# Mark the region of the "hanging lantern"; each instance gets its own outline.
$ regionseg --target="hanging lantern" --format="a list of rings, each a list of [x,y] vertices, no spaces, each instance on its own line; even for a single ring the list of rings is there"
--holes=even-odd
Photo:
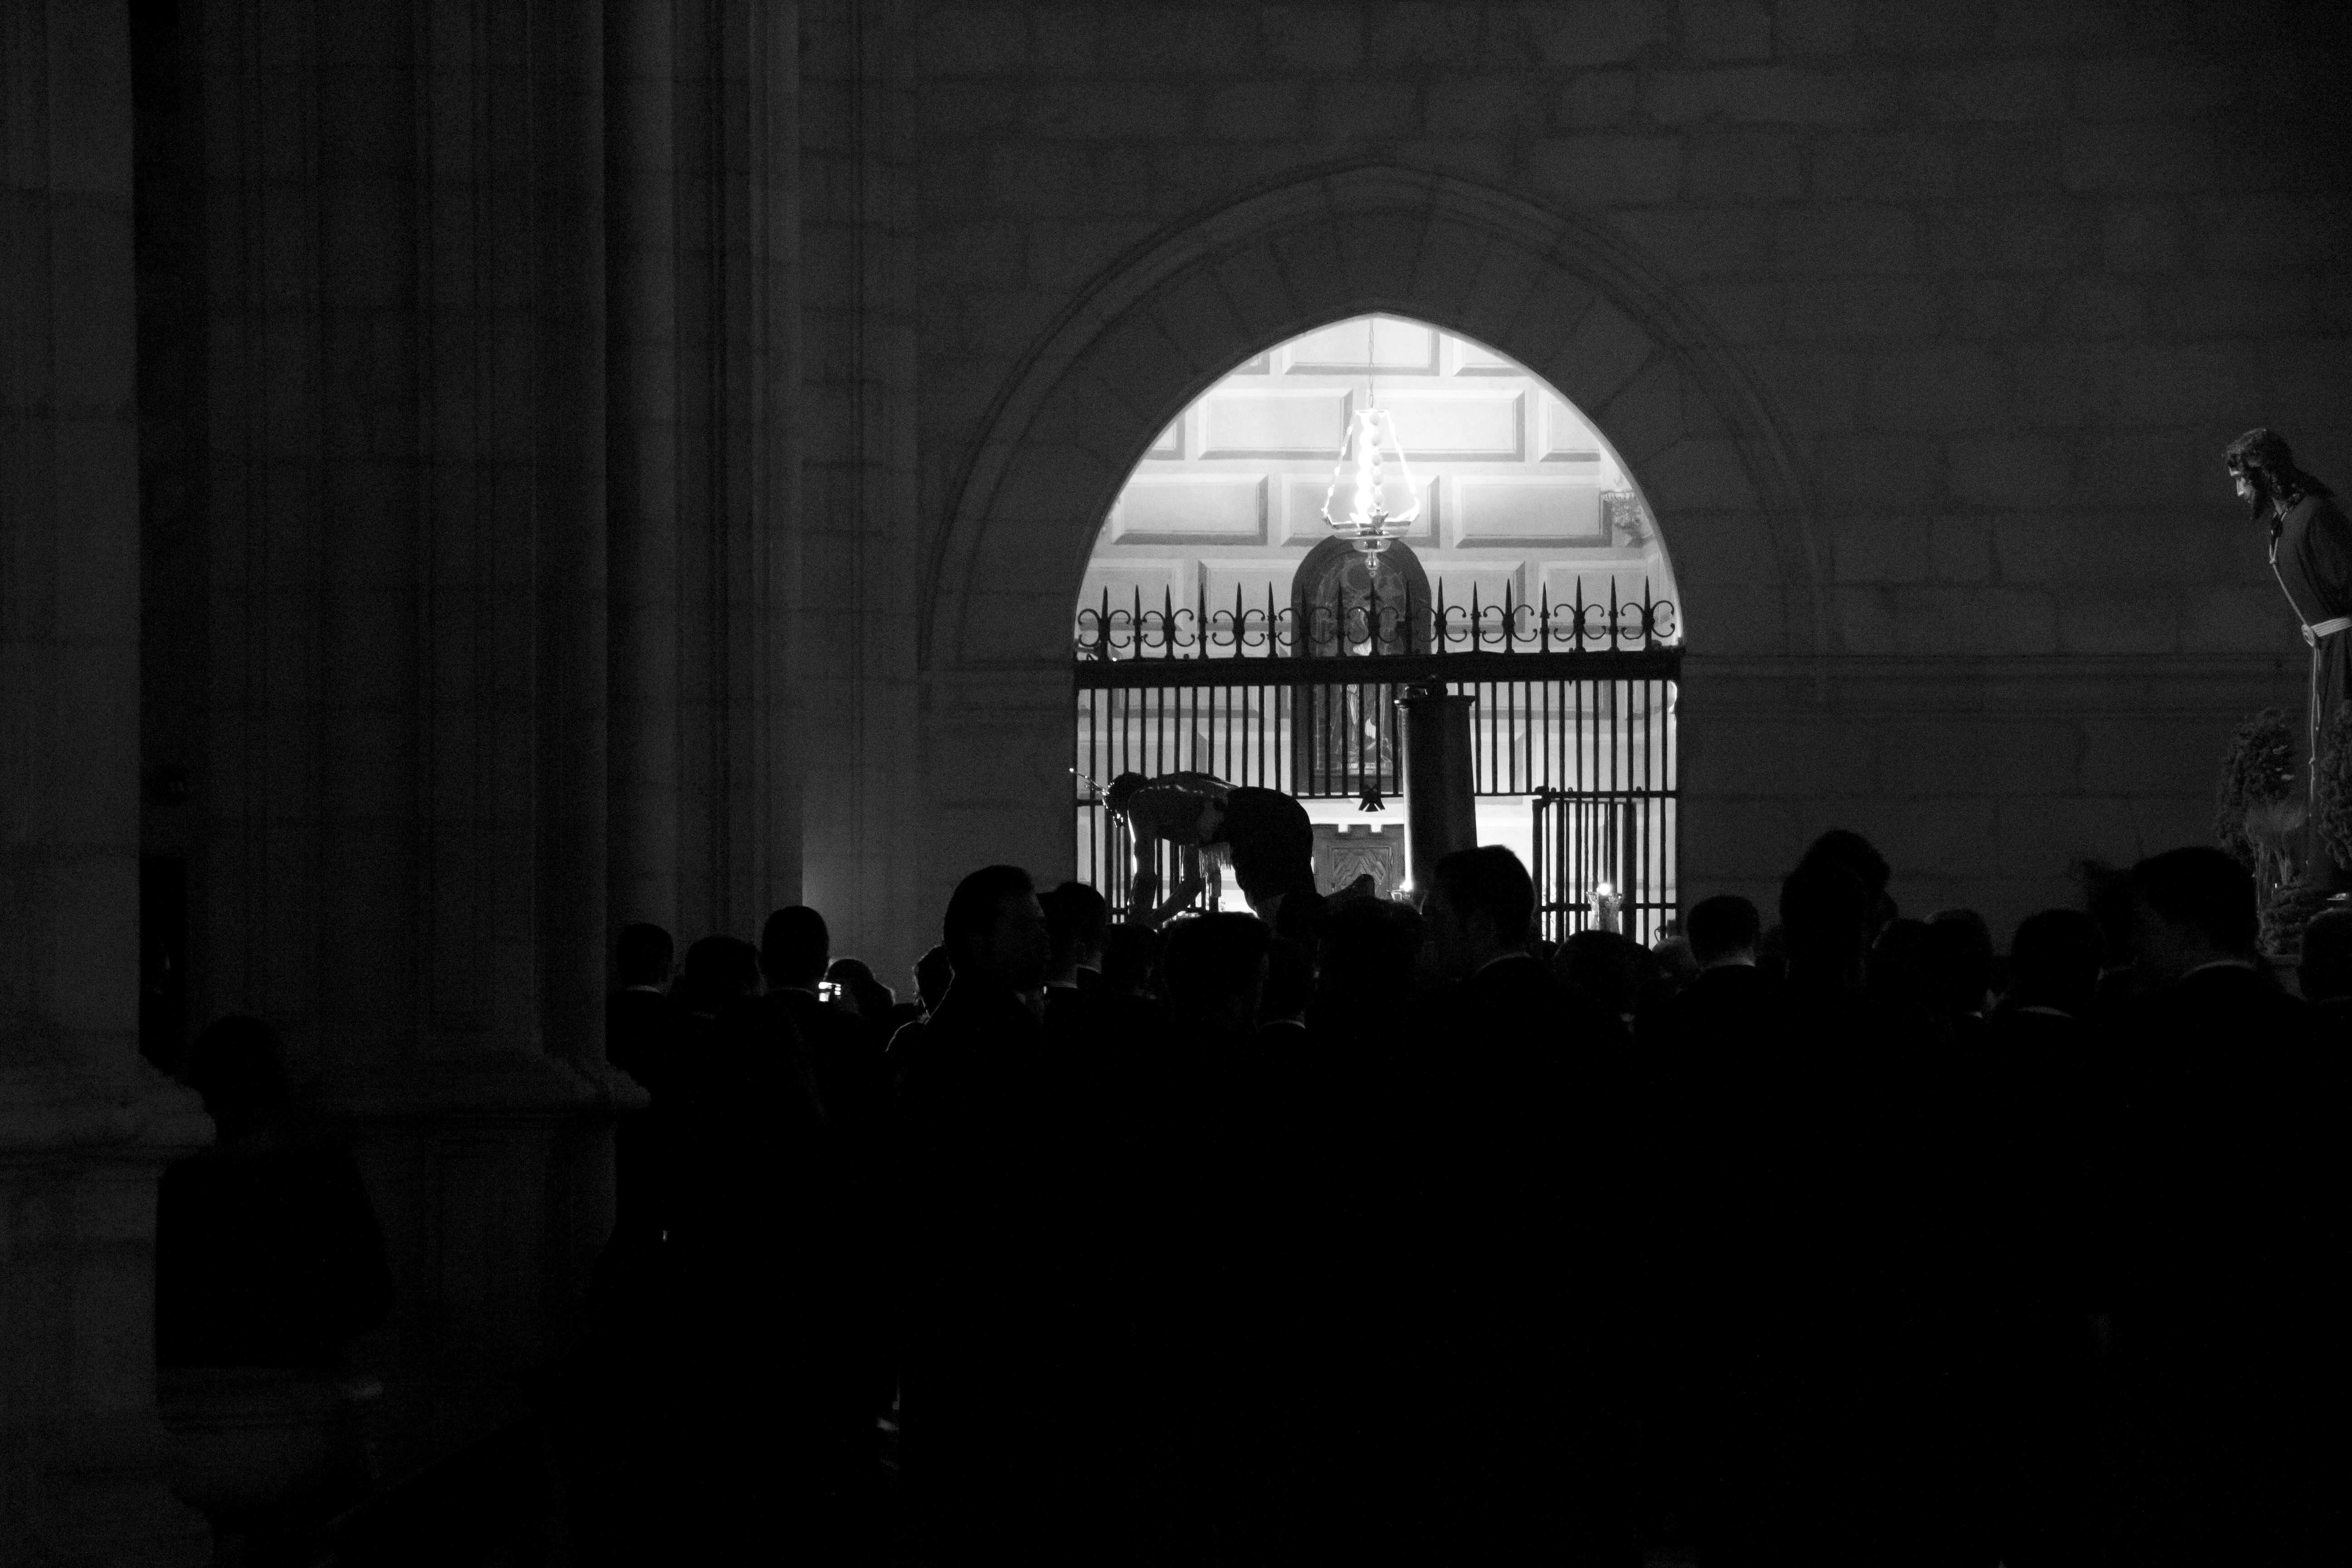
[[[1398,440],[1391,415],[1383,408],[1365,408],[1353,416],[1321,513],[1326,521],[1360,551],[1375,553],[1401,536],[1420,513],[1421,498]]]

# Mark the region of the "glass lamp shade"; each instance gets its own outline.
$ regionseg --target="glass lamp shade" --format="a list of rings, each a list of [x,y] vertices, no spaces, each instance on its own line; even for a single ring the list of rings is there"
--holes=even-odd
[[[1322,511],[1325,521],[1364,551],[1379,551],[1419,516],[1421,498],[1396,436],[1392,416],[1386,409],[1367,408],[1353,415]]]

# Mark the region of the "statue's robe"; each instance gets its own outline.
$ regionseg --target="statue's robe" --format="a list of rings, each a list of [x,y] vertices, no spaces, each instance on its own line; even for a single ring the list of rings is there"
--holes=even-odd
[[[2278,581],[2300,622],[2307,627],[2352,615],[2352,525],[2332,498],[2305,495],[2284,513],[2273,536],[2272,563]],[[2352,629],[2321,637],[2313,652],[2313,704],[2308,718],[2314,736],[2322,736],[2352,683]]]
[[[2274,574],[2300,623],[2307,628],[2352,615],[2352,525],[2333,499],[2306,494],[2281,515],[2272,536],[2271,558]],[[2315,777],[2319,754],[2329,725],[2352,687],[2352,627],[2318,637],[2310,655],[2306,743],[2312,764],[2306,778]],[[2311,846],[2313,868],[2336,887],[2352,883],[2352,869],[2334,863],[2314,833]]]

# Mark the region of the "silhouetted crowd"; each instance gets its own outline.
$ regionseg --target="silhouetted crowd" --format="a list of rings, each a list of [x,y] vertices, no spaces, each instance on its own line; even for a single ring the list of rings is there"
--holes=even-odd
[[[2344,1542],[2343,1068],[2352,999],[2352,910],[2312,922],[2294,997],[2260,955],[2252,879],[2219,850],[2162,853],[2019,925],[2004,956],[1971,911],[1901,918],[1885,861],[1858,835],[1832,832],[1785,878],[1772,922],[1739,897],[1706,898],[1654,947],[1605,930],[1536,941],[1530,878],[1507,849],[1468,849],[1442,860],[1422,903],[1293,893],[1270,911],[1115,922],[1094,889],[992,865],[958,886],[907,1004],[854,959],[835,961],[816,910],[778,910],[759,942],[705,936],[678,964],[657,927],[621,933],[608,1055],[649,1094],[618,1131],[618,1221],[594,1283],[599,1546],[615,1562],[695,1561],[753,1540],[806,1562],[1613,1563],[1664,1548],[1714,1564],[2300,1563]]]

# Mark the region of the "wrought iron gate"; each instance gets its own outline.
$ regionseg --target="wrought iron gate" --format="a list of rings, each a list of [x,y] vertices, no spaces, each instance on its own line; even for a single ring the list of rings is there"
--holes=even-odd
[[[1570,604],[1423,605],[1297,609],[1102,604],[1080,612],[1076,646],[1075,792],[1080,875],[1124,911],[1129,850],[1125,826],[1101,806],[1101,795],[1120,773],[1205,773],[1233,784],[1276,788],[1305,801],[1394,799],[1402,784],[1395,700],[1412,687],[1435,687],[1478,700],[1473,724],[1476,790],[1481,796],[1533,799],[1533,864],[1543,933],[1556,939],[1590,923],[1593,883],[1606,879],[1623,898],[1624,930],[1646,941],[1673,910],[1675,761],[1673,710],[1680,664],[1670,603],[1587,602],[1580,592]],[[1175,858],[1161,846],[1155,867],[1163,889],[1176,885]],[[1312,650],[1351,645],[1372,651],[1334,656]],[[1407,633],[1385,623],[1399,615],[1419,617]],[[1318,620],[1328,614],[1349,620],[1339,635]]]
[[[1675,912],[1671,793],[1643,790],[1613,794],[1538,791],[1532,803],[1535,866],[1530,868],[1538,890],[1538,931],[1555,942],[1599,922],[1596,896],[1612,895],[1619,930],[1648,944]]]

